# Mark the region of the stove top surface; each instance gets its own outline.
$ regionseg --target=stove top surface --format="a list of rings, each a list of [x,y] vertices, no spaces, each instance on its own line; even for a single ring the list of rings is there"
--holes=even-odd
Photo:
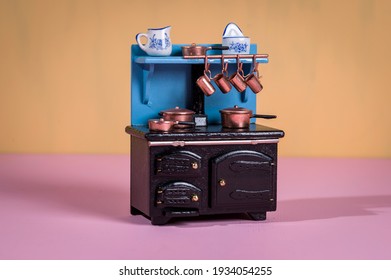
[[[145,138],[150,141],[173,140],[205,140],[236,139],[275,139],[284,137],[284,131],[274,128],[256,124],[250,124],[250,128],[236,129],[231,129],[225,128],[220,125],[210,125],[203,127],[197,127],[186,129],[175,129],[168,132],[150,131],[147,125],[137,126],[127,126],[125,130],[128,134],[136,137]]]

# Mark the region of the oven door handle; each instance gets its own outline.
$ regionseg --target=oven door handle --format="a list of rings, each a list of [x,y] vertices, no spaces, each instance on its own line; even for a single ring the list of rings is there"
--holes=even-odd
[[[166,210],[164,211],[164,215],[167,217],[173,218],[174,217],[194,217],[199,216],[199,211],[194,209],[179,209],[177,210]]]
[[[204,141],[150,141],[148,142],[148,146],[172,146],[176,147],[191,146],[199,146],[220,145],[254,145],[261,144],[278,143],[280,139],[257,139],[255,140],[218,140],[214,141],[210,140]]]

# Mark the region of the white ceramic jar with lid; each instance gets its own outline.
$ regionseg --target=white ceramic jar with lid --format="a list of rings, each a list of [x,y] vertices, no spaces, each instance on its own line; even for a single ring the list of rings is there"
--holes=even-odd
[[[225,27],[222,37],[222,44],[223,46],[227,46],[230,48],[227,50],[223,50],[223,54],[249,54],[250,52],[250,38],[246,36],[244,36],[241,30],[235,23],[231,22]]]

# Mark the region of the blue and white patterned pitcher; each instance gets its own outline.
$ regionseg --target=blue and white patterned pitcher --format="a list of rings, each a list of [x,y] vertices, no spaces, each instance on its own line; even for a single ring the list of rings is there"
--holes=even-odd
[[[170,35],[171,25],[163,28],[149,28],[147,33],[138,33],[136,36],[136,40],[140,48],[144,51],[151,56],[167,56],[171,55],[172,49],[172,45]],[[147,42],[144,46],[141,42],[142,37],[147,37]]]

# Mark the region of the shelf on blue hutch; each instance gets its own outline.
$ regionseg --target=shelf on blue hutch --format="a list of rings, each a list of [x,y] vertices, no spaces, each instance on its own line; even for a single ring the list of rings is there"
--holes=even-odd
[[[205,60],[202,58],[183,58],[183,56],[174,56],[160,57],[144,56],[135,57],[135,62],[139,64],[204,64]],[[214,64],[221,64],[221,58],[209,58],[207,63]],[[240,58],[241,63],[251,63],[253,62],[252,58]],[[268,63],[268,58],[258,58],[255,60],[259,63]],[[236,58],[225,58],[224,61],[230,63],[236,63]]]
[[[172,50],[172,54],[169,56],[149,56],[135,45],[132,49],[136,52],[134,56],[134,62],[140,64],[204,64],[204,58],[184,58],[182,55],[182,46],[187,46],[183,44],[174,44]],[[212,56],[221,55],[221,50],[208,50],[206,54]],[[250,56],[257,55],[256,46],[255,44],[250,44]],[[222,59],[218,58],[209,58],[208,61],[211,64],[220,64]],[[252,63],[253,61],[252,57],[241,58],[241,56],[240,61],[243,63]],[[268,63],[268,57],[260,57],[255,60],[259,63]],[[224,61],[230,63],[236,63],[236,58],[227,58],[225,57]],[[200,44],[200,46],[221,46],[221,44]]]

